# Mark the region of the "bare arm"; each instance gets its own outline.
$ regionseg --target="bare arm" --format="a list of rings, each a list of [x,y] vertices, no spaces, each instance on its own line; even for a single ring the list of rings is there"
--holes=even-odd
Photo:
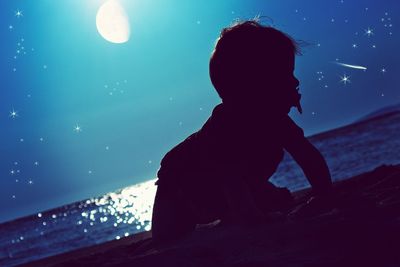
[[[296,142],[292,142],[285,147],[285,148],[299,165],[302,169],[313,189],[314,194],[317,196],[321,196],[330,195],[332,191],[332,185],[331,176],[327,165],[325,160],[317,148],[316,148],[304,137],[296,139]]]

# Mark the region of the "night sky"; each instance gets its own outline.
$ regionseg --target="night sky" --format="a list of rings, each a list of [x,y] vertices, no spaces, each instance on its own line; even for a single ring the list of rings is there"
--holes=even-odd
[[[272,0],[267,1],[243,0],[220,1],[130,0],[120,1],[129,19],[130,39],[122,44],[111,43],[101,36],[96,27],[96,13],[105,0],[15,0],[0,2],[0,32],[1,36],[0,63],[0,222],[97,195],[154,178],[162,156],[177,143],[201,127],[214,107],[220,101],[210,82],[208,74],[208,60],[220,30],[238,18],[249,19],[259,15],[262,21],[308,43],[301,56],[297,57],[295,73],[299,80],[304,113],[300,115],[293,110],[291,116],[309,135],[347,124],[378,108],[400,102],[399,61],[400,34],[398,28],[400,5],[397,0],[367,1],[345,0],[322,1]]]

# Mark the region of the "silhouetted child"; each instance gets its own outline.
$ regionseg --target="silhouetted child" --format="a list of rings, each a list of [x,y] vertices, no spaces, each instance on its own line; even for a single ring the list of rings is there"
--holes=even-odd
[[[158,187],[153,210],[152,231],[154,240],[164,240],[178,237],[193,230],[198,223],[207,223],[218,219],[236,222],[262,220],[266,217],[268,212],[285,207],[290,200],[290,194],[287,190],[275,188],[268,180],[276,170],[283,157],[285,149],[301,167],[312,187],[316,197],[330,193],[332,185],[329,171],[325,161],[321,154],[304,136],[302,129],[295,124],[288,115],[291,107],[296,107],[301,114],[300,97],[298,90],[299,82],[294,75],[295,55],[300,53],[298,44],[291,37],[272,27],[262,25],[255,21],[243,21],[222,30],[211,57],[209,66],[211,81],[223,102],[215,107],[211,116],[199,131],[194,133],[167,153],[161,162],[161,166],[158,172]]]

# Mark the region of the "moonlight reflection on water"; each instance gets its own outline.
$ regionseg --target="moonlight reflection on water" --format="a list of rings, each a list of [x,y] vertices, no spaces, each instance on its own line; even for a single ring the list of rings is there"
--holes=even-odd
[[[115,221],[114,226],[117,227],[120,223],[129,224],[135,223],[137,230],[141,230],[143,227],[146,231],[150,230],[150,224],[152,213],[152,209],[156,188],[154,184],[155,180],[151,180],[140,184],[128,187],[116,192],[111,192],[100,197],[87,200],[85,204],[90,204],[94,203],[96,208],[81,213],[82,217],[90,219],[92,221],[99,221],[102,223],[108,221],[110,216],[114,217]]]

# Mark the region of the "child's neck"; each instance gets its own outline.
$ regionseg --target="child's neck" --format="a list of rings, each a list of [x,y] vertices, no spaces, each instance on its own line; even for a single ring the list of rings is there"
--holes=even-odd
[[[262,106],[254,104],[253,105],[249,104],[248,105],[241,103],[228,103],[224,102],[220,104],[222,109],[228,112],[233,115],[235,115],[239,117],[243,116],[264,117],[274,117],[285,116],[289,113],[284,111],[279,112],[277,109],[271,108],[267,106]]]

